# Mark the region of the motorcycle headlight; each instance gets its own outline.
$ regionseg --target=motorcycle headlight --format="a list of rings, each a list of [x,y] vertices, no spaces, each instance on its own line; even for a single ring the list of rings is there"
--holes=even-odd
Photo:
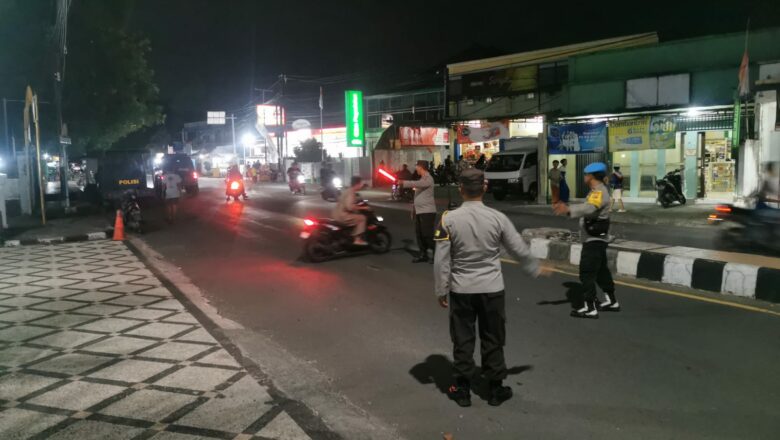
[[[299,175],[297,178],[297,182],[301,184],[305,183],[305,177],[303,175]]]
[[[384,221],[382,220],[384,220],[382,216],[377,216],[376,219],[377,217],[377,221],[382,222]]]
[[[336,177],[334,178],[333,178],[332,182],[335,187],[340,188],[342,187],[342,181],[340,178]]]

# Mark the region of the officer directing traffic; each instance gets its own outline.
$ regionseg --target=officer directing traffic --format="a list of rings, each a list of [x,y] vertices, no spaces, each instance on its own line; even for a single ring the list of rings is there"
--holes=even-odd
[[[554,210],[556,214],[579,218],[582,247],[579,269],[579,275],[583,290],[583,304],[571,312],[571,316],[585,318],[598,318],[598,310],[609,311],[619,311],[620,307],[615,295],[615,286],[609,269],[606,250],[610,239],[609,233],[610,221],[609,215],[610,199],[609,192],[604,182],[608,167],[603,163],[597,162],[586,166],[584,170],[584,182],[590,190],[584,204],[569,206],[562,202],[555,205]],[[597,304],[596,283],[604,291],[606,298],[604,302]]]
[[[485,206],[482,201],[486,188],[484,173],[477,169],[467,169],[462,172],[459,178],[461,194],[464,202],[458,209],[444,212],[434,238],[437,243],[434,266],[435,292],[442,307],[449,307],[450,331],[454,346],[453,353],[455,376],[455,384],[449,390],[451,398],[459,405],[465,407],[471,405],[471,381],[476,369],[473,357],[476,339],[476,324],[479,330],[482,373],[489,382],[488,405],[496,406],[512,397],[512,388],[502,385],[507,373],[503,349],[505,342],[505,297],[500,255],[501,246],[518,260],[525,272],[532,276],[549,273],[530,253],[529,249],[511,222],[503,213]]]

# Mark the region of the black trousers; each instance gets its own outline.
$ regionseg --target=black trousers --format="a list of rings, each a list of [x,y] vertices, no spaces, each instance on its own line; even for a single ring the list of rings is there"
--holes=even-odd
[[[435,248],[434,238],[436,214],[434,213],[415,214],[415,228],[418,246],[422,255],[428,255],[425,253],[429,250],[433,251]]]
[[[454,345],[453,354],[455,374],[456,378],[472,379],[476,369],[473,354],[476,342],[476,329],[474,325],[478,325],[480,341],[481,365],[483,374],[487,380],[503,380],[507,374],[503,348],[505,344],[505,296],[503,291],[498,293],[480,294],[464,294],[450,293],[449,299],[450,315],[450,334]]]
[[[608,265],[607,258],[607,243],[602,241],[591,241],[583,244],[579,268],[579,275],[580,281],[583,287],[583,293],[584,301],[591,302],[596,300],[596,284],[606,293],[614,293],[615,287]]]

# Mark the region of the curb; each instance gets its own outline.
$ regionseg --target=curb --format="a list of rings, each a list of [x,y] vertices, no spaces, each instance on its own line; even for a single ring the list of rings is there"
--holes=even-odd
[[[109,229],[103,232],[96,232],[66,236],[53,237],[35,238],[16,240],[5,240],[2,247],[16,247],[28,245],[55,244],[88,241],[102,240],[110,238],[113,234],[113,230]]]
[[[650,250],[629,250],[610,244],[607,253],[609,267],[615,274],[717,293],[761,300],[780,304],[780,270],[773,268],[701,258],[671,255]],[[533,256],[537,258],[568,262],[573,265],[579,266],[582,244],[542,238],[531,238],[530,249]]]

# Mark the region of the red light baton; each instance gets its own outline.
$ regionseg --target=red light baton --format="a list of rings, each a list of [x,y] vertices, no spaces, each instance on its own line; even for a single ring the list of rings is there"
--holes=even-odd
[[[387,178],[392,182],[396,182],[397,179],[394,176],[383,169],[379,167],[378,172]]]

